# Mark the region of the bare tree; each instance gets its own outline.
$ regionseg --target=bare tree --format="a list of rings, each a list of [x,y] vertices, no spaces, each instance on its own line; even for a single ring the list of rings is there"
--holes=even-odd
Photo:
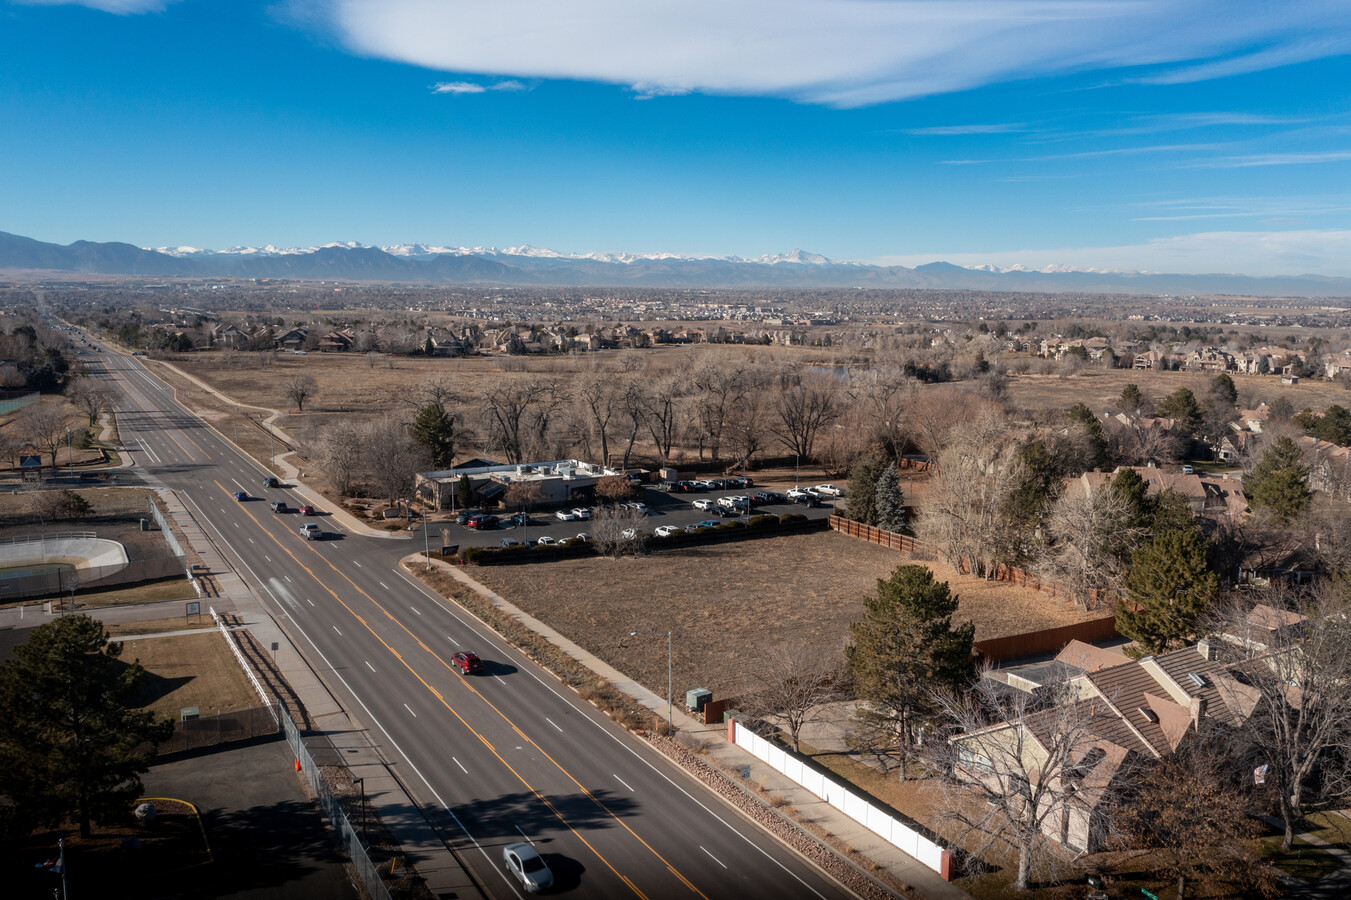
[[[1211,623],[1223,639],[1209,642],[1224,663],[1237,673],[1239,684],[1221,686],[1236,696],[1224,698],[1233,709],[1253,708],[1242,727],[1248,758],[1266,766],[1285,825],[1284,848],[1290,850],[1295,829],[1312,803],[1341,801],[1351,793],[1351,759],[1344,750],[1351,744],[1351,607],[1344,593],[1346,586],[1333,584],[1309,596],[1293,596],[1279,587],[1260,595],[1237,596]]]
[[[503,497],[507,503],[517,505],[522,513],[528,514],[530,507],[540,502],[544,496],[543,488],[539,482],[534,480],[514,481],[507,487]]]
[[[842,699],[845,695],[841,657],[817,651],[804,653],[802,648],[781,645],[770,649],[751,671],[749,684],[737,703],[748,715],[778,723],[789,736],[794,752],[800,751],[800,739],[803,728],[821,713],[823,705]]]
[[[937,458],[940,452],[948,443],[948,432],[993,411],[1002,411],[1002,407],[997,403],[956,387],[938,387],[920,391],[910,403],[907,418],[911,437],[922,452],[932,460]]]
[[[892,455],[899,455],[903,447],[906,421],[906,407],[916,393],[915,383],[897,366],[880,366],[864,370],[851,380],[850,389],[870,428]],[[835,471],[847,471],[848,466]]]
[[[625,555],[638,555],[645,547],[645,538],[641,528],[647,519],[643,512],[626,507],[612,506],[598,509],[590,521],[590,532],[600,554],[616,558]]]
[[[310,454],[324,471],[341,496],[349,496],[352,491],[353,480],[358,471],[365,454],[366,440],[361,428],[351,421],[341,421],[320,433],[310,450]]]
[[[1148,529],[1131,526],[1129,509],[1121,495],[1106,486],[1090,494],[1077,482],[1052,505],[1043,525],[1050,547],[1035,565],[1036,573],[1067,592],[1080,605],[1091,609],[1106,595],[1120,593],[1125,577],[1129,553],[1148,538]]]
[[[303,412],[304,404],[317,393],[317,383],[313,375],[303,374],[295,374],[284,383],[285,396],[296,406],[297,411]]]
[[[365,429],[365,439],[368,445],[377,450],[379,463],[372,474],[375,483],[390,502],[410,499],[414,489],[418,470],[429,464],[425,451],[413,440],[405,423],[397,416],[387,415],[368,424]]]
[[[646,394],[646,413],[645,420],[661,461],[665,463],[669,461],[674,443],[680,433],[684,414],[683,396],[686,382],[684,376],[678,373],[665,376],[648,384]]]
[[[594,371],[582,375],[574,384],[574,396],[585,411],[590,432],[600,444],[599,462],[603,465],[608,465],[610,456],[609,439],[622,394],[619,381],[611,374]]]
[[[67,440],[69,417],[64,403],[49,403],[40,401],[23,408],[16,417],[18,433],[40,450],[50,455],[52,468],[56,468],[56,453]]]
[[[68,401],[85,416],[90,427],[95,425],[100,414],[111,407],[115,395],[107,388],[99,383],[86,378],[81,378],[74,383],[66,394]]]
[[[930,742],[934,762],[950,775],[942,780],[934,798],[944,828],[976,857],[1011,846],[1017,853],[1016,890],[1029,890],[1033,880],[1053,874],[1062,858],[1048,847],[1051,837],[1061,837],[1080,849],[1096,850],[1111,836],[1110,796],[1127,784],[1127,751],[1098,737],[1100,731],[1118,721],[1101,698],[1084,699],[1067,683],[1034,694],[1009,690],[986,674],[965,695],[938,694],[934,701],[951,737]]]
[[[793,373],[789,383],[775,393],[769,427],[788,451],[803,458],[812,458],[817,434],[839,415],[840,381],[831,375],[815,372]]]
[[[726,427],[746,391],[746,367],[744,359],[730,357],[724,353],[709,352],[694,365],[691,378],[695,391],[695,413],[703,437],[707,442],[713,460],[720,458]]]
[[[479,402],[490,442],[504,453],[507,463],[523,463],[527,434],[526,412],[534,401],[533,385],[528,382],[511,378],[487,379],[487,385],[479,396]]]

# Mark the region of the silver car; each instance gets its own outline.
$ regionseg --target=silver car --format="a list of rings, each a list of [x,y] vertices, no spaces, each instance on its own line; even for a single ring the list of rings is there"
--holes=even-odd
[[[518,842],[505,847],[503,853],[504,863],[508,871],[514,875],[528,892],[535,893],[548,889],[553,883],[553,876],[546,863],[530,844],[525,842]]]

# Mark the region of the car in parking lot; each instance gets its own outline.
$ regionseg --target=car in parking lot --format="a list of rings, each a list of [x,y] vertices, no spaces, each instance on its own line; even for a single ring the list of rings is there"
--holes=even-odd
[[[546,535],[540,537],[535,540],[535,545],[540,546],[554,545],[558,542],[552,537]]]
[[[591,540],[591,536],[589,532],[579,532],[575,537],[575,539],[584,542]]]
[[[277,488],[281,487],[280,481],[274,476],[266,476],[263,483],[265,488]]]
[[[504,864],[509,872],[515,877],[528,892],[535,893],[548,889],[553,883],[553,876],[544,860],[528,842],[518,842],[506,846],[503,852]]]
[[[695,528],[715,528],[721,523],[716,520],[704,520],[696,524]]]
[[[732,488],[747,488],[753,486],[754,483],[752,478],[748,476],[732,476],[725,479],[727,487]]]
[[[299,532],[307,540],[315,540],[322,539],[323,533],[319,526],[314,523],[305,523],[300,527]]]
[[[786,496],[789,501],[795,502],[799,502],[805,499],[817,496],[813,490],[809,488],[799,488],[795,487],[787,491]]]
[[[577,507],[571,511],[575,519],[580,520],[589,520],[592,515],[591,509],[584,507]]]
[[[818,494],[834,497],[838,497],[843,495],[843,490],[832,483],[818,484],[813,490]]]
[[[555,517],[560,520],[565,521],[573,521],[577,519],[577,516],[575,510],[570,510],[560,509],[555,512]]]
[[[521,526],[530,524],[530,519],[529,515],[523,512],[519,512],[509,517],[507,521],[511,524]]]
[[[520,546],[520,541],[509,538],[505,538],[500,541],[500,546],[505,548],[506,547]]]
[[[475,508],[467,508],[460,511],[456,516],[455,523],[459,525],[465,525],[470,517],[482,514],[482,510]]]
[[[750,511],[750,507],[745,505],[733,505],[729,506],[721,506],[710,509],[709,512],[719,515],[721,517],[736,517],[742,515],[749,515]]]
[[[485,514],[478,514],[468,518],[465,523],[466,527],[472,530],[484,530],[498,527],[499,521],[495,515]]]
[[[641,501],[631,501],[624,505],[630,509],[646,514],[649,512],[647,505]]]
[[[464,675],[481,673],[483,668],[482,662],[476,654],[470,651],[458,651],[452,656],[451,661],[454,666]]]
[[[718,505],[724,507],[734,507],[747,505],[749,501],[747,495],[730,495],[718,499]]]
[[[655,529],[654,534],[658,537],[668,537],[681,532],[682,530],[679,526],[671,525],[662,525]]]
[[[636,540],[643,535],[642,529],[628,528],[621,531],[621,537],[625,540],[631,541]]]
[[[696,490],[711,490],[715,489],[714,481],[708,480],[701,480],[703,479],[692,482]]]
[[[707,510],[713,507],[719,502],[711,498],[701,498],[693,501],[693,506],[698,509]]]
[[[752,501],[762,504],[768,504],[783,503],[787,498],[782,494],[773,491],[765,490],[760,490],[753,493],[751,496]]]

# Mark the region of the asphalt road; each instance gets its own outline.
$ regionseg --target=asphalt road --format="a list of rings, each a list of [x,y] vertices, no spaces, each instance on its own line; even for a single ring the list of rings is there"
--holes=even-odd
[[[331,519],[272,513],[266,500],[283,499],[292,510],[302,501],[288,489],[263,489],[264,471],[173,400],[172,392],[135,359],[106,349],[83,357],[93,376],[109,380],[120,390],[117,425],[135,465],[176,492],[216,539],[253,589],[273,604],[274,613],[352,714],[383,734],[418,802],[445,811],[437,827],[492,897],[523,896],[502,867],[502,847],[517,840],[532,841],[558,876],[558,891],[582,897],[845,897],[848,892],[707,792],[481,626],[393,568],[393,559],[417,548],[408,543],[349,535]],[[448,664],[457,649],[474,649],[487,663],[484,675],[464,678]],[[306,541],[297,534],[302,521],[319,521],[327,534],[323,541]],[[575,535],[586,523],[558,523],[550,532]],[[258,499],[236,502],[238,489]]]

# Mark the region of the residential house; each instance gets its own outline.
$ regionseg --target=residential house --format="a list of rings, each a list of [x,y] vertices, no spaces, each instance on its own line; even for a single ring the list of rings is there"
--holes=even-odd
[[[303,328],[297,328],[289,331],[274,339],[274,348],[293,352],[304,349],[307,338],[307,331]]]

